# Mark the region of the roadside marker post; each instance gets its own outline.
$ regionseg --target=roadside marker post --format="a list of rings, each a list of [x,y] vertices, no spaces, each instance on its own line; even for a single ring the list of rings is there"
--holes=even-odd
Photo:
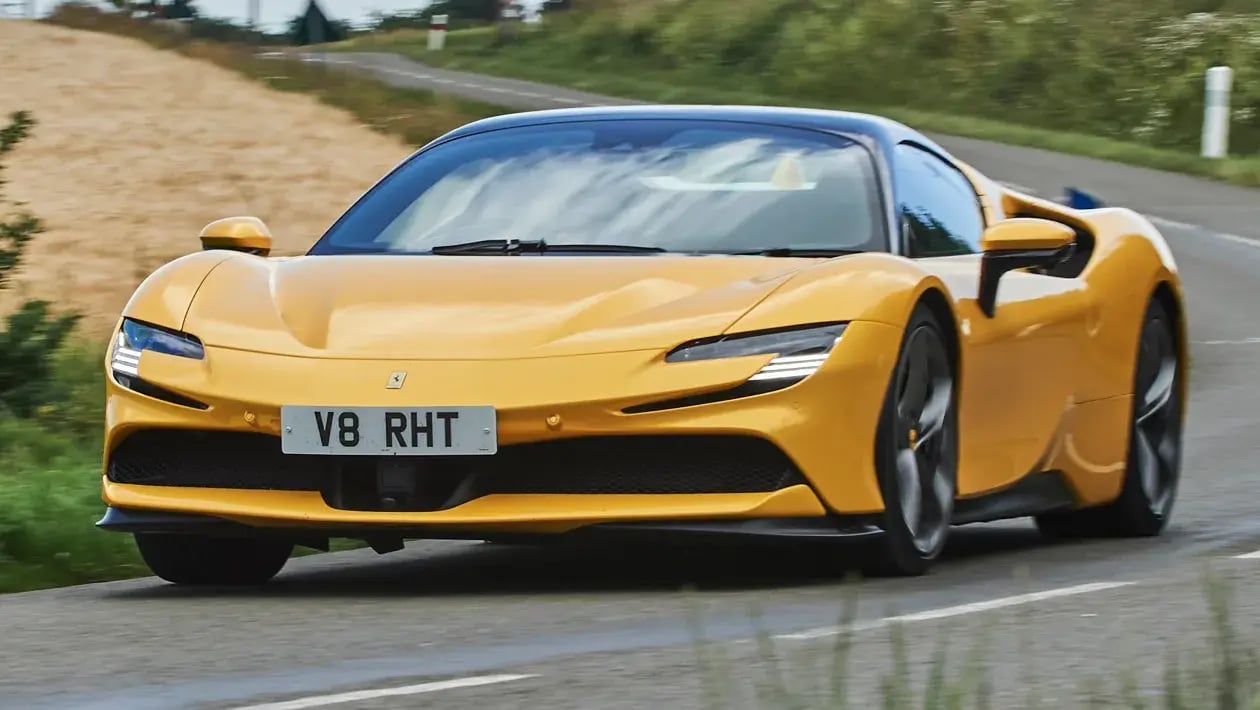
[[[443,14],[439,15],[434,14],[431,18],[431,23],[428,35],[428,49],[432,51],[442,50],[444,46],[448,20],[448,15]]]
[[[1206,71],[1205,80],[1205,101],[1201,148],[1201,156],[1209,158],[1224,158],[1228,151],[1229,126],[1230,122],[1230,97],[1233,73],[1229,66],[1213,66]]]

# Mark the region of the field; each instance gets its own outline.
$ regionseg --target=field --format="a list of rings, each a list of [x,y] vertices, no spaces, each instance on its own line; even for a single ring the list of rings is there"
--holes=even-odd
[[[207,221],[234,214],[255,214],[270,224],[279,254],[303,251],[343,209],[419,143],[467,120],[498,111],[421,92],[399,92],[372,82],[349,82],[343,75],[296,62],[253,59],[246,48],[178,42],[151,27],[63,5],[57,19],[86,26],[112,22],[113,32],[133,31],[140,39],[24,21],[0,21],[0,45],[5,48],[4,71],[0,71],[0,130],[17,110],[29,112],[34,127],[3,156],[0,220],[29,212],[43,223],[24,256],[0,292],[0,318],[32,299],[48,302],[53,313],[79,316],[67,345],[45,359],[39,352],[41,333],[26,333],[18,322],[0,326],[0,342],[13,358],[0,360],[0,536],[0,592],[143,574],[128,536],[102,534],[92,526],[101,513],[99,473],[103,341],[134,287],[161,262],[198,249],[197,232]],[[6,388],[6,382],[20,377],[35,384]],[[178,51],[161,51],[153,46],[165,41]]]
[[[498,42],[493,31],[482,29],[450,33],[446,52],[428,52],[423,30],[362,35],[334,46],[345,49],[395,51],[434,65],[559,84],[598,93],[669,102],[796,104],[880,112],[925,130],[1038,147],[1222,179],[1245,185],[1260,185],[1260,4],[1250,0],[1090,0],[986,2],[963,0],[694,0],[688,2],[587,0],[521,34],[518,42]],[[1230,159],[1213,161],[1199,157],[1204,70],[1219,62],[1235,68]]]

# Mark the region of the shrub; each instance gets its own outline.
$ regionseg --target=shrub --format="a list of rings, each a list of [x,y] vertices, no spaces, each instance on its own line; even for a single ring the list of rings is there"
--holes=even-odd
[[[40,406],[50,401],[50,385],[53,359],[77,321],[75,314],[58,315],[53,313],[48,302],[30,300],[6,318],[4,330],[0,330],[0,410],[28,417]],[[43,229],[40,221],[30,213],[20,212],[0,220],[0,289],[8,286],[30,240]],[[29,135],[36,122],[27,112],[19,111],[11,115],[8,125],[0,130],[0,160]]]

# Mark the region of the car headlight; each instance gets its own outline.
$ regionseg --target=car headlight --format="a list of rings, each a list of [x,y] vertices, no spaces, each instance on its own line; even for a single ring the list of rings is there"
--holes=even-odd
[[[813,374],[825,361],[846,328],[846,323],[831,323],[781,330],[729,335],[683,344],[669,353],[665,358],[667,362],[682,362],[772,354],[778,355],[749,379],[750,381],[773,380],[799,380]]]
[[[114,343],[111,358],[111,368],[117,373],[133,377],[138,376],[138,369],[141,353],[145,350],[194,359],[204,359],[204,346],[195,336],[129,319],[124,319]]]

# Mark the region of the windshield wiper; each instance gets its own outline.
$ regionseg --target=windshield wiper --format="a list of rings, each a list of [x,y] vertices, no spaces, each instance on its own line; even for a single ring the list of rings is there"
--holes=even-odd
[[[806,248],[776,247],[767,249],[733,252],[731,254],[740,255],[749,255],[773,257],[830,257],[865,253],[866,250],[819,248]]]
[[[439,255],[454,254],[474,254],[479,253],[512,254],[530,251],[534,252],[541,251],[545,245],[542,240],[489,239],[433,246],[431,253]]]
[[[439,245],[432,248],[430,253],[438,255],[469,254],[508,254],[556,252],[648,253],[664,253],[666,249],[652,246],[593,243],[589,244],[571,243],[549,244],[542,240],[487,239],[462,243]]]

